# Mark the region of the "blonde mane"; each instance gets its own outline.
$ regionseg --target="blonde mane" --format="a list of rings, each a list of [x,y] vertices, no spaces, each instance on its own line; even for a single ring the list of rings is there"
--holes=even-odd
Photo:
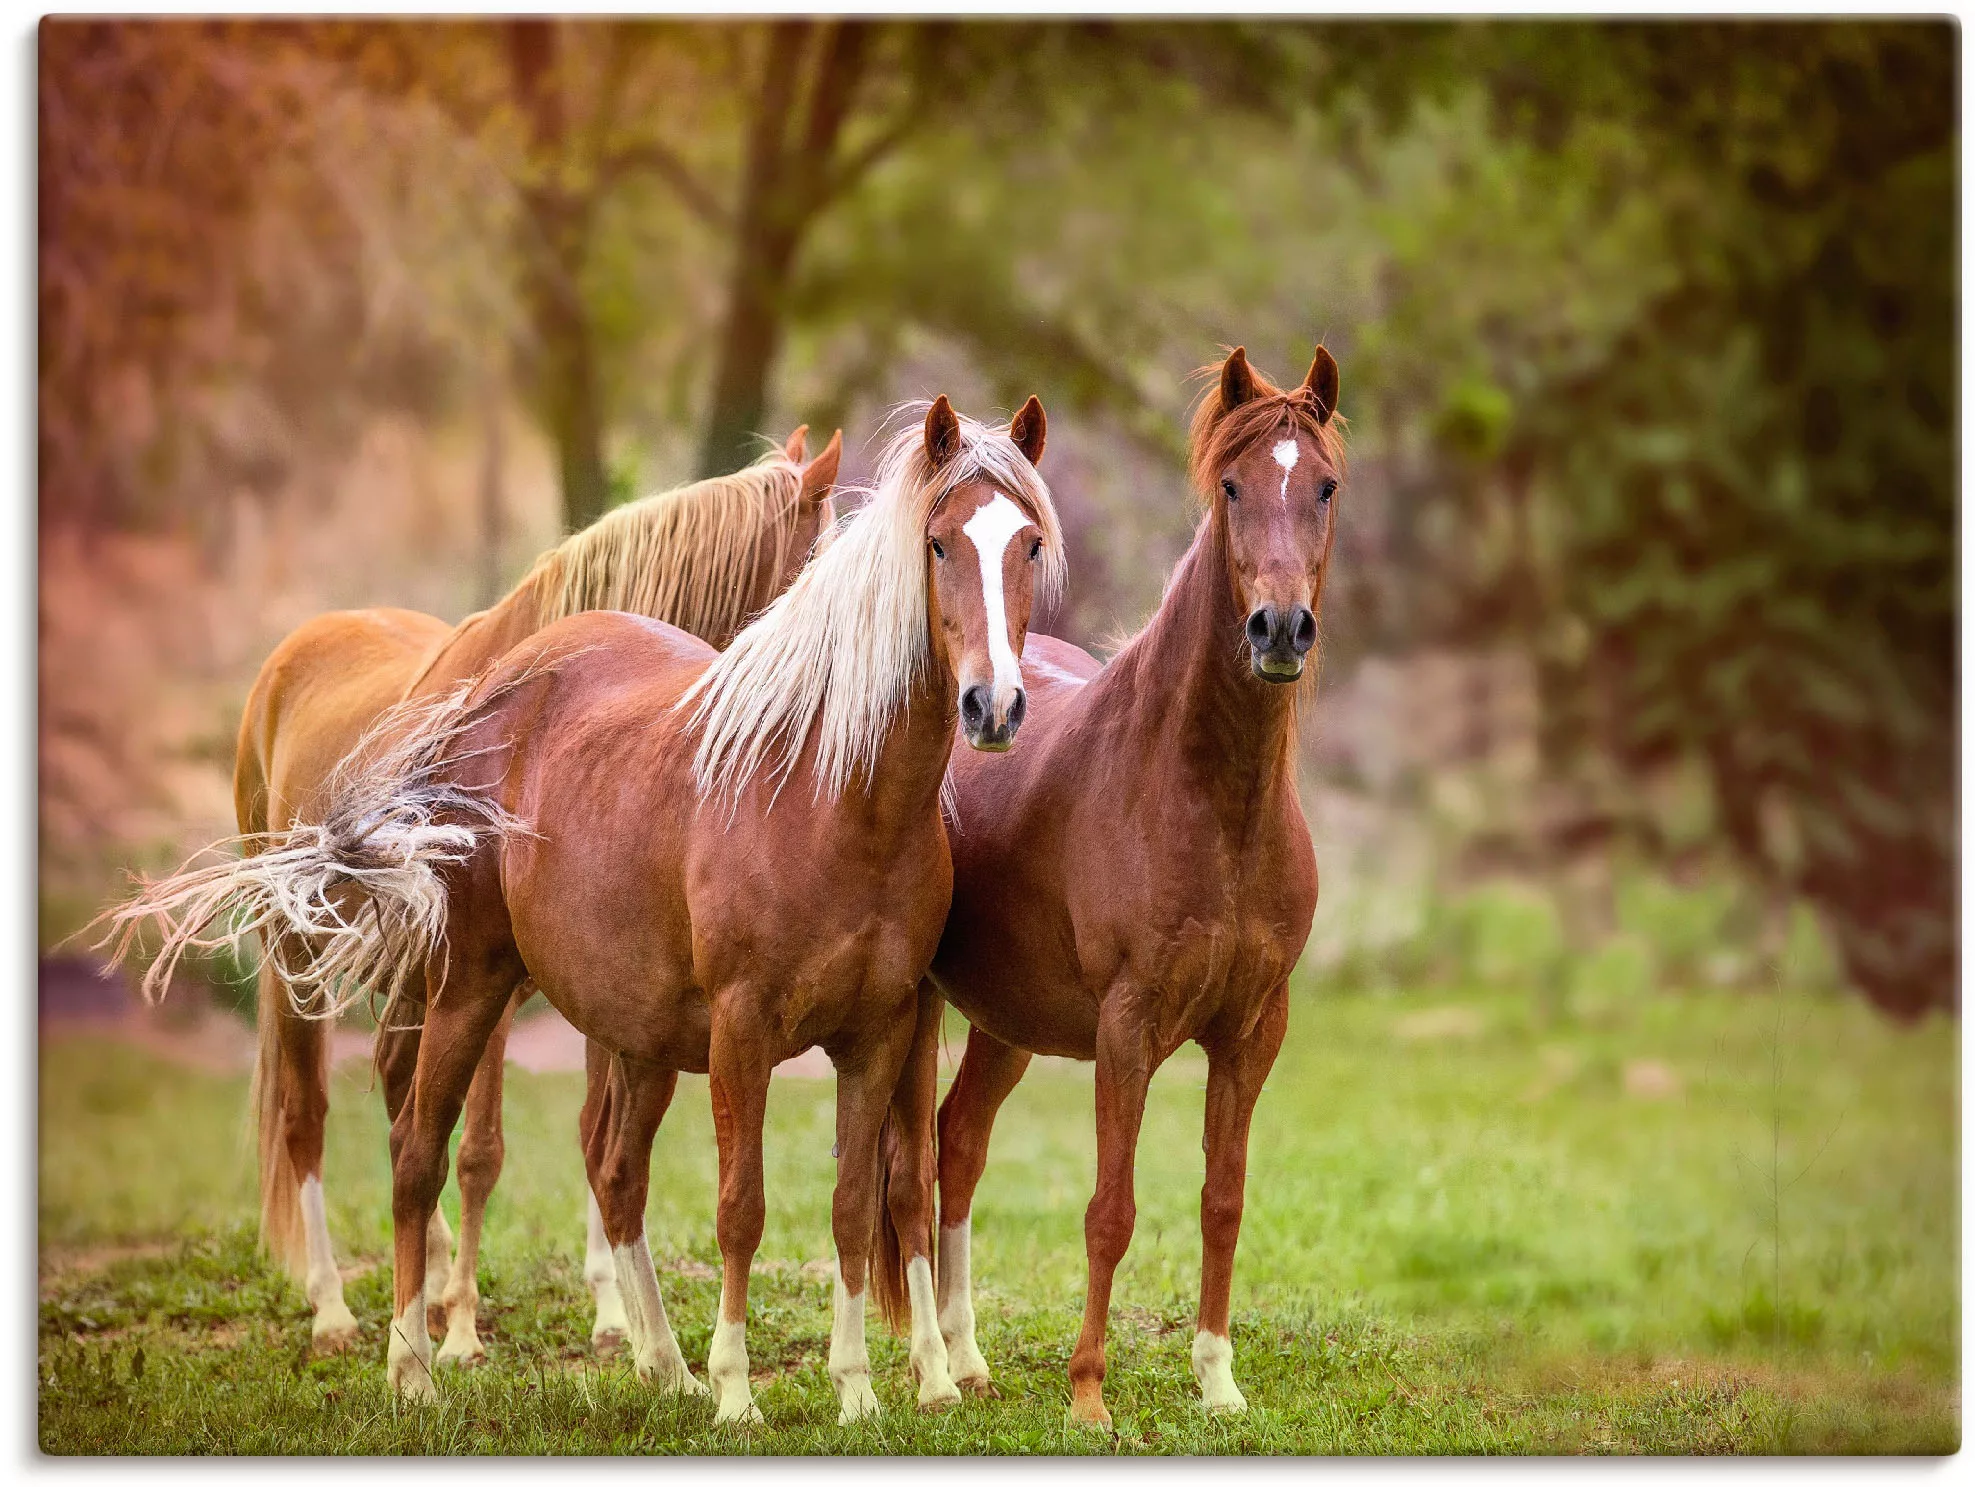
[[[773,572],[779,574],[787,562],[798,519],[803,468],[775,447],[741,470],[650,495],[617,508],[541,556],[513,593],[534,592],[538,628],[588,610],[621,610],[665,621],[714,642],[733,633],[749,618],[753,576],[767,544],[772,544]]]
[[[937,471],[926,453],[922,424],[930,404],[921,400],[896,407],[887,422],[906,421],[886,445],[867,504],[843,519],[794,582],[709,667],[678,705],[693,708],[690,724],[701,731],[693,765],[700,794],[738,793],[779,754],[777,794],[813,729],[816,734],[815,799],[835,799],[860,774],[867,780],[893,719],[922,677],[930,659],[925,531],[937,507],[951,492],[973,481],[988,481],[1022,504],[1044,534],[1036,598],[1043,603],[1061,591],[1065,570],[1062,535],[1047,486],[1010,437],[1009,428],[960,417],[961,449]]]

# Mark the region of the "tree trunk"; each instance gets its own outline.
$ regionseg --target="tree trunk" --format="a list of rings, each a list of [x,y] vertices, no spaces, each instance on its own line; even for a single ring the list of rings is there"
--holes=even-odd
[[[537,355],[536,388],[557,448],[565,530],[581,530],[603,514],[609,492],[602,451],[603,420],[593,329],[580,289],[592,203],[572,195],[564,186],[563,163],[568,128],[562,99],[557,23],[537,20],[518,20],[508,23],[509,61],[516,92],[528,119],[538,181],[523,192],[528,219],[523,250]]]

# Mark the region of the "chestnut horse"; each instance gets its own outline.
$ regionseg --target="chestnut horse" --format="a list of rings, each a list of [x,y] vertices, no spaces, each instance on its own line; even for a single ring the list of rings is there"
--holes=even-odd
[[[1005,431],[958,418],[943,396],[887,446],[871,501],[845,522],[784,595],[720,654],[674,627],[620,614],[581,614],[548,627],[407,732],[379,766],[351,771],[331,803],[317,856],[346,863],[378,913],[363,984],[422,984],[423,1029],[410,1096],[392,1124],[395,1312],[386,1373],[400,1395],[434,1398],[423,1312],[429,1222],[474,1067],[518,985],[529,979],[610,1061],[608,1094],[586,1106],[586,1157],[626,1303],[637,1372],[669,1389],[699,1391],[666,1320],[644,1227],[651,1146],[681,1070],[708,1072],[719,1153],[720,1312],[707,1363],[719,1420],[756,1420],[744,1340],[749,1269],[763,1226],[762,1127],[770,1072],[782,1058],[820,1044],[838,1069],[835,1303],[829,1369],[846,1423],[878,1410],[864,1340],[864,1294],[876,1215],[879,1136],[919,1016],[922,982],[946,917],[953,874],[940,802],[957,723],[976,750],[1008,749],[1025,709],[1020,658],[1033,596],[1061,582],[1062,539],[1047,489],[1035,471],[1046,423],[1033,398]],[[930,1259],[919,1252],[908,1263],[920,1404],[956,1401],[937,1324]],[[364,822],[409,832],[410,871],[368,874]]]
[[[969,1274],[971,1206],[996,1112],[1036,1053],[1095,1061],[1097,1182],[1085,1219],[1088,1284],[1082,1329],[1070,1362],[1073,1419],[1107,1429],[1105,1338],[1113,1276],[1134,1230],[1134,1156],[1150,1075],[1183,1041],[1197,1041],[1208,1054],[1200,1299],[1191,1365],[1209,1410],[1246,1408],[1233,1378],[1228,1309],[1252,1111],[1287,1028],[1289,974],[1305,946],[1318,893],[1313,848],[1298,799],[1294,768],[1296,686],[1312,646],[1333,534],[1333,495],[1343,474],[1336,362],[1320,347],[1304,384],[1288,393],[1268,384],[1235,349],[1193,422],[1190,467],[1205,515],[1151,622],[1105,666],[1055,637],[1032,636],[1027,655],[1029,714],[1019,755],[955,758],[954,897],[929,979],[972,1023],[963,1060],[937,1118],[939,1318],[957,1383],[976,1392],[993,1392],[975,1337]],[[936,1020],[923,1018],[900,1094],[900,1120],[920,1137],[894,1156],[893,1186],[923,1182],[908,1153],[931,1142]],[[890,1213],[920,1224],[920,1208],[895,1202]]]
[[[291,633],[265,661],[245,706],[236,755],[235,800],[245,853],[257,854],[298,822],[320,819],[334,768],[390,707],[406,699],[439,696],[487,669],[514,644],[564,615],[604,607],[671,621],[719,647],[792,581],[833,512],[829,496],[840,462],[841,433],[805,465],[806,425],[751,467],[627,503],[540,557],[523,580],[498,603],[452,627],[431,616],[393,608],[322,614]],[[306,1286],[317,1347],[338,1349],[356,1336],[326,1224],[321,1162],[328,1102],[327,1025],[289,1010],[270,954],[263,954],[259,988],[258,1047],[253,1099],[258,1127],[262,1233],[270,1250]],[[430,1237],[434,1285],[428,1300],[447,1309],[446,1361],[467,1361],[485,1353],[477,1334],[477,1247],[487,1200],[502,1165],[501,1100],[508,1019],[503,1020],[475,1077],[459,1159],[461,1218],[458,1255],[447,1277],[451,1235],[435,1206]],[[623,1312],[592,1198],[587,1278],[597,1301],[595,1341],[623,1333]],[[379,1034],[378,1058],[390,1113],[401,1105],[416,1054],[418,1030],[385,1028]],[[298,965],[309,960],[309,946],[292,938],[266,948]],[[162,987],[172,961],[165,956],[147,978],[147,991]]]

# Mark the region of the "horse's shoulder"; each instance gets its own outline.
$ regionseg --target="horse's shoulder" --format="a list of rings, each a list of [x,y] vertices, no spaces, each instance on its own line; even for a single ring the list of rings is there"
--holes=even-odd
[[[1052,682],[1080,685],[1092,679],[1102,671],[1102,664],[1083,649],[1061,638],[1041,633],[1032,633],[1025,644],[1022,658],[1025,673],[1034,672],[1040,677]]]

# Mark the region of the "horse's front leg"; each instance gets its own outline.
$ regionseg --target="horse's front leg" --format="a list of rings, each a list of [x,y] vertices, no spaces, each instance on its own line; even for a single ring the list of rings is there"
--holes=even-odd
[[[914,1019],[908,1014],[883,1020],[835,1061],[837,1069],[837,1179],[833,1197],[832,1224],[837,1256],[829,1372],[840,1402],[840,1426],[881,1412],[871,1384],[865,1332],[867,1279],[876,1210],[879,1136],[913,1037]]]
[[[1103,1399],[1109,1302],[1115,1271],[1129,1245],[1135,1224],[1135,1152],[1154,1060],[1149,1039],[1130,1013],[1114,1013],[1122,999],[1114,994],[1099,1016],[1096,1065],[1097,1186],[1085,1220],[1088,1273],[1086,1304],[1081,1331],[1069,1365],[1072,1388],[1071,1416],[1074,1422],[1109,1431],[1113,1422]]]
[[[764,1037],[766,1022],[753,1002],[730,997],[716,1002],[710,1040],[709,1089],[719,1154],[717,1236],[723,1262],[720,1310],[708,1356],[708,1373],[714,1395],[717,1422],[761,1423],[762,1417],[752,1398],[745,1336],[750,1268],[766,1222],[762,1148],[767,1090],[778,1051]]]
[[[1247,1402],[1233,1380],[1229,1317],[1233,1263],[1243,1211],[1247,1150],[1254,1107],[1286,1033],[1288,997],[1286,984],[1275,991],[1253,1030],[1244,1038],[1206,1041],[1209,1065],[1204,1134],[1206,1167],[1201,1202],[1202,1264],[1200,1300],[1191,1366],[1208,1411],[1245,1411]]]

